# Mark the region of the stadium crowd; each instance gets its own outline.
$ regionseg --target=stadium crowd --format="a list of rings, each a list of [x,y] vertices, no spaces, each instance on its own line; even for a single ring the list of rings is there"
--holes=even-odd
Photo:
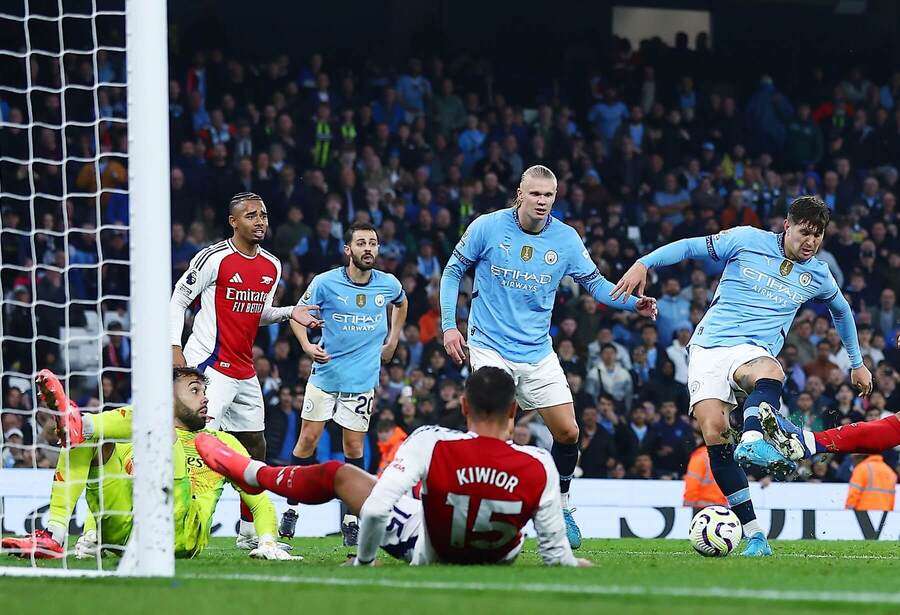
[[[619,40],[596,71],[583,73],[584,97],[565,92],[519,100],[494,89],[477,66],[445,58],[411,59],[399,66],[339,66],[321,53],[248,64],[214,47],[173,59],[169,88],[173,281],[202,247],[231,234],[226,223],[228,198],[238,191],[254,191],[266,200],[271,232],[265,246],[285,264],[275,304],[295,304],[314,275],[343,263],[342,233],[354,220],[374,223],[382,235],[378,267],[398,276],[410,300],[409,314],[396,355],[383,369],[366,457],[370,471],[377,472],[410,431],[423,424],[463,427],[460,398],[465,373],[448,360],[441,342],[438,284],[443,265],[467,225],[479,214],[510,206],[522,170],[535,163],[550,167],[559,179],[554,215],[576,228],[605,277],[615,282],[638,256],[671,241],[746,225],[779,231],[792,197],[817,193],[833,212],[821,254],[853,306],[865,362],[875,376],[876,390],[869,399],[858,399],[848,382],[849,359],[823,305],[804,305],[779,357],[787,375],[785,402],[795,422],[816,430],[900,410],[900,382],[895,341],[900,323],[900,246],[897,203],[900,153],[900,73],[870,76],[862,66],[834,74],[812,66],[805,82],[784,87],[765,74],[749,92],[724,78],[711,79],[704,37],[695,51],[650,40],[636,50]],[[56,343],[61,326],[86,326],[85,307],[102,298],[105,327],[100,385],[82,381],[78,403],[89,406],[120,405],[128,400],[130,357],[127,314],[118,295],[128,294],[128,246],[125,231],[101,226],[127,223],[126,168],[124,126],[111,121],[100,130],[101,165],[81,164],[63,156],[90,155],[93,141],[82,133],[35,127],[32,144],[25,129],[5,127],[0,142],[4,156],[40,156],[46,163],[2,165],[3,190],[24,198],[4,198],[2,248],[4,307],[3,370],[28,374],[36,368],[66,366]],[[616,478],[680,478],[701,438],[687,415],[687,343],[715,290],[722,263],[685,262],[659,272],[648,292],[660,300],[656,324],[600,305],[566,281],[557,295],[551,334],[574,397],[581,433],[581,476]],[[312,366],[285,324],[261,328],[254,348],[256,369],[267,403],[266,428],[269,462],[289,462],[299,429],[304,387]],[[7,378],[3,383],[2,431],[5,444],[46,444],[46,416],[31,411],[27,379]],[[122,58],[99,52],[96,75],[88,62],[67,64],[68,82],[123,81]],[[55,460],[47,447],[5,446],[3,467],[51,467]],[[802,467],[800,481],[847,481],[853,468],[851,460],[830,459]],[[106,85],[97,91],[100,118],[124,118],[125,89]],[[550,435],[537,416],[524,416],[514,429],[514,441],[549,446]],[[60,96],[42,93],[31,119],[60,118]],[[29,121],[20,100],[0,98],[0,115],[14,123]],[[339,428],[320,443],[319,460],[341,456]],[[91,100],[65,100],[65,116],[92,118]],[[99,185],[105,192],[99,201],[76,197],[61,203],[62,189],[90,191]],[[59,83],[59,74],[36,60],[34,82]],[[462,293],[456,314],[464,331],[469,297]],[[31,215],[23,199],[34,192],[43,193]],[[588,105],[570,105],[569,98],[588,98]],[[63,235],[63,223],[82,229]],[[888,464],[897,468],[897,453],[889,453]],[[62,274],[53,267],[80,265]]]

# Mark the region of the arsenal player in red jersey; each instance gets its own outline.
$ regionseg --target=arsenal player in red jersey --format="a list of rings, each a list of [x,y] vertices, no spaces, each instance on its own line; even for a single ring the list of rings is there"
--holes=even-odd
[[[170,303],[171,341],[174,367],[195,366],[208,378],[208,429],[229,431],[242,443],[254,459],[265,459],[264,418],[264,402],[253,364],[252,348],[258,327],[293,319],[303,326],[318,327],[322,322],[312,315],[319,306],[273,307],[272,301],[281,278],[281,265],[279,260],[260,246],[267,233],[268,219],[266,207],[261,197],[253,193],[245,192],[234,195],[229,204],[229,222],[234,232],[230,239],[211,245],[197,254],[175,286]],[[254,549],[252,515],[242,508],[241,534],[238,545]],[[185,311],[199,296],[199,310],[194,319],[193,330],[183,350],[181,344]]]
[[[361,520],[356,566],[374,564],[378,546],[394,557],[416,565],[435,563],[480,564],[512,562],[523,547],[522,528],[532,519],[537,536],[538,548],[545,565],[590,566],[590,561],[574,558],[565,533],[557,470],[547,450],[507,443],[510,421],[515,415],[515,387],[511,377],[501,369],[486,365],[469,377],[461,404],[469,429],[466,433],[433,426],[419,428],[405,441],[379,480],[350,465],[335,461],[313,466],[271,467],[230,450],[213,437],[198,436],[197,450],[210,467],[238,482],[242,488],[251,493],[267,489],[301,503],[320,504],[339,497]],[[421,482],[421,500],[410,498],[411,489]]]

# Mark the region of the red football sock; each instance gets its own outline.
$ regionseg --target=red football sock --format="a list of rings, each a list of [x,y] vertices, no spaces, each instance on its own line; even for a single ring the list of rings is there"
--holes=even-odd
[[[831,453],[879,453],[900,445],[900,419],[895,415],[873,421],[854,423],[820,432],[815,432],[814,436],[820,450]]]
[[[333,460],[326,463],[308,466],[264,467],[259,470],[256,477],[259,484],[268,490],[285,497],[290,501],[306,504],[320,504],[325,503],[335,498],[335,476],[338,469],[345,463]]]
[[[243,521],[252,522],[254,519],[253,513],[247,505],[242,499],[240,502],[240,519]]]

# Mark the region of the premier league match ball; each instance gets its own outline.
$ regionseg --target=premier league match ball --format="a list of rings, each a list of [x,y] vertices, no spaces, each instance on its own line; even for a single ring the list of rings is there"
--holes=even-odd
[[[734,512],[723,506],[710,506],[701,510],[690,523],[689,536],[692,546],[699,554],[709,557],[725,557],[735,549],[742,536],[742,525]]]

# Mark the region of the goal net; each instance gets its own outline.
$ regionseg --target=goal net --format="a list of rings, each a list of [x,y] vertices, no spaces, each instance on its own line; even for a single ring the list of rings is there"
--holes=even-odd
[[[0,5],[0,246],[2,407],[0,411],[0,528],[5,538],[54,529],[63,553],[39,548],[20,558],[26,550],[5,549],[0,558],[0,574],[121,574],[168,576],[174,573],[171,485],[172,408],[171,353],[168,343],[167,305],[171,287],[168,175],[166,6],[164,0],[4,0]],[[60,447],[53,414],[36,395],[35,374],[49,368],[61,381],[69,397],[87,413],[133,405],[133,436],[130,442],[103,441],[72,448]],[[96,527],[96,549],[86,541],[76,544],[86,525]]]

